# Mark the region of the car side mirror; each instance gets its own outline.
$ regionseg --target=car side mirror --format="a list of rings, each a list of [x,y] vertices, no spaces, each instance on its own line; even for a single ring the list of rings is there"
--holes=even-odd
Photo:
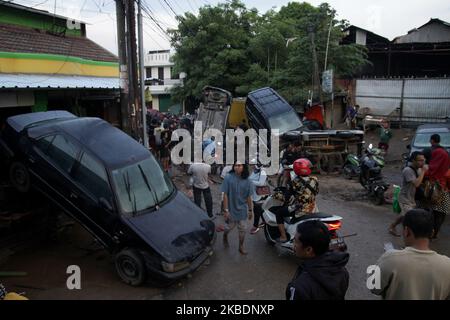
[[[405,147],[409,150],[411,150],[411,145],[407,145],[407,147]]]
[[[114,211],[113,210],[113,208],[109,201],[102,197],[102,198],[99,199],[99,202],[102,207],[103,208],[110,212]]]

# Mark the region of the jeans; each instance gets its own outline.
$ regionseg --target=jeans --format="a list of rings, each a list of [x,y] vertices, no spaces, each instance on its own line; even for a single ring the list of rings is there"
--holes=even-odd
[[[254,216],[254,221],[253,226],[256,228],[258,228],[261,217],[263,213],[262,205],[255,202],[253,202]]]
[[[294,213],[290,213],[288,207],[286,206],[282,206],[278,207],[274,207],[271,211],[276,214],[276,220],[278,225],[283,225],[284,223],[284,218],[294,216]]]
[[[201,198],[202,192],[204,198],[207,212],[209,217],[213,217],[213,205],[211,192],[210,188],[204,189],[200,189],[193,187],[194,201],[195,202],[197,206],[201,207]]]

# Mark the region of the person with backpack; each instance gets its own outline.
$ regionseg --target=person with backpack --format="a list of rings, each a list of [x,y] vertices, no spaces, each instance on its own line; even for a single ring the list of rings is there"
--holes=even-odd
[[[390,227],[389,229],[389,233],[397,237],[401,237],[396,231],[396,227],[403,222],[404,216],[407,212],[416,208],[417,207],[416,200],[416,194],[417,190],[421,185],[424,179],[425,174],[428,170],[428,165],[425,165],[425,157],[423,153],[419,152],[414,152],[411,156],[409,160],[411,164],[403,170],[402,175],[402,185],[399,200],[401,211],[400,215]]]

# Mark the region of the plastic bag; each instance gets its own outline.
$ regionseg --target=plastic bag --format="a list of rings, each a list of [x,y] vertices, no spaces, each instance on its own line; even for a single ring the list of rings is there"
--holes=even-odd
[[[394,213],[400,214],[401,212],[401,208],[399,202],[399,197],[401,190],[400,186],[394,185],[393,200],[393,209]]]

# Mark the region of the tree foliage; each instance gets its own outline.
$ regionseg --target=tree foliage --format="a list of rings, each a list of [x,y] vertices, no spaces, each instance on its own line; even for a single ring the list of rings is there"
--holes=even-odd
[[[367,54],[364,47],[356,45],[341,45],[340,41],[344,36],[344,29],[348,26],[346,21],[336,20],[336,12],[326,2],[316,7],[308,3],[291,2],[281,8],[278,12],[271,10],[262,15],[255,9],[249,9],[238,0],[234,0],[214,6],[208,5],[201,7],[197,16],[190,13],[178,17],[178,28],[170,31],[172,45],[176,51],[173,58],[176,72],[184,71],[187,75],[183,87],[176,87],[172,92],[175,98],[181,100],[189,96],[200,98],[202,88],[207,85],[217,86],[230,91],[236,96],[245,96],[251,91],[268,85],[281,93],[291,104],[301,104],[305,102],[312,87],[314,72],[313,53],[311,37],[313,35],[320,74],[325,68],[325,58],[329,34],[328,60],[327,69],[332,68],[338,77],[348,77],[354,75],[367,63]]]

